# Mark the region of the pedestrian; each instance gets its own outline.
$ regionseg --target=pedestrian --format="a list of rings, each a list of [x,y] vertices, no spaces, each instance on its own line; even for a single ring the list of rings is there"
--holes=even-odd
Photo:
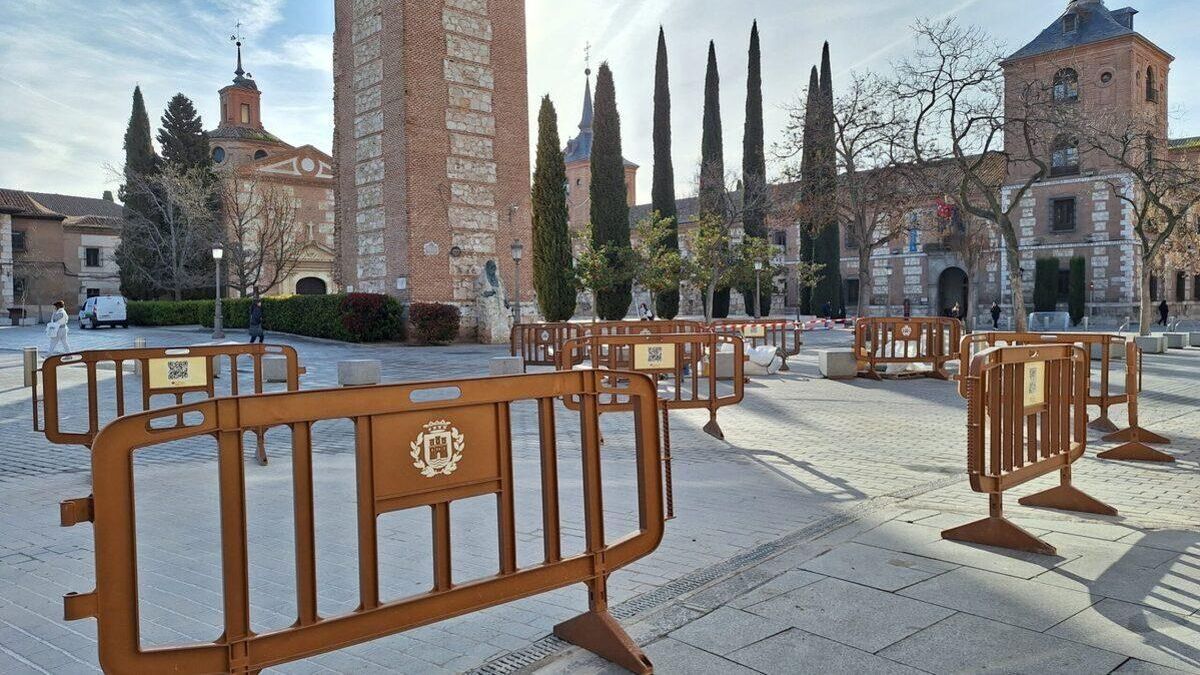
[[[648,307],[646,303],[641,303],[639,309],[639,317],[641,321],[650,321],[654,320],[654,316],[652,312]]]
[[[1001,314],[1001,308],[998,301],[994,301],[991,307],[990,311],[993,323],[993,329],[998,331],[999,325],[999,321]]]
[[[69,316],[65,309],[65,303],[60,300],[54,303],[55,309],[47,326],[46,332],[50,340],[49,353],[56,353],[57,345],[62,344],[64,354],[72,351],[69,341]]]
[[[822,318],[832,318],[832,310],[830,302],[826,301],[822,306]]]
[[[263,324],[264,318],[262,302],[261,298],[256,297],[252,302],[249,313],[249,325],[250,343],[252,344],[257,340],[261,344],[264,340],[264,333]]]
[[[1159,325],[1168,326],[1169,312],[1169,306],[1165,298],[1160,304],[1158,308],[1160,318]]]
[[[911,319],[911,301],[906,298],[903,302],[903,319]]]
[[[961,320],[963,312],[959,303],[957,301],[953,306],[950,311],[950,317],[956,319]]]

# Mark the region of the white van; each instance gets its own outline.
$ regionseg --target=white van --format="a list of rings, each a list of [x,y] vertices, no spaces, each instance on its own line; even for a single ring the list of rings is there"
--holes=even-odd
[[[128,328],[126,300],[123,296],[95,296],[87,299],[79,311],[80,329],[90,328],[94,329],[104,325]]]

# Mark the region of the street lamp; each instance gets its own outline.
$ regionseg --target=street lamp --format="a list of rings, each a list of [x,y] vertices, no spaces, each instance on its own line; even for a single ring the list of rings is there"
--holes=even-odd
[[[886,268],[887,284],[887,316],[894,316],[893,309],[893,286],[892,277],[894,273],[894,269],[890,265]]]
[[[763,264],[761,260],[756,260],[754,263],[756,282],[754,302],[754,316],[756,320],[761,319],[760,312],[761,297],[760,280],[760,273],[763,268]]]
[[[521,321],[521,302],[520,271],[520,262],[523,256],[524,247],[521,241],[518,239],[513,241],[510,248],[511,256],[514,262],[515,268],[515,295],[516,299],[515,312],[515,325],[520,325]]]
[[[212,256],[215,262],[215,296],[214,319],[214,327],[211,339],[220,340],[225,338],[222,325],[222,308],[221,285],[220,267],[224,252],[223,248],[219,243],[213,245],[212,252]]]

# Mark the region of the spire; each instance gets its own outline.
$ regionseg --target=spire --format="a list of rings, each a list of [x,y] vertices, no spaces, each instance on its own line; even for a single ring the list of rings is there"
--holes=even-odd
[[[582,117],[579,126],[580,130],[586,132],[591,130],[593,122],[594,113],[593,108],[592,95],[590,87],[590,79],[591,69],[585,69],[585,75],[587,79],[585,83],[585,90]]]
[[[244,70],[242,58],[242,48],[244,41],[244,37],[241,31],[241,24],[239,21],[236,25],[237,30],[229,39],[235,43],[237,52],[237,67],[235,71],[235,77],[233,81],[235,85],[256,88],[252,75]]]

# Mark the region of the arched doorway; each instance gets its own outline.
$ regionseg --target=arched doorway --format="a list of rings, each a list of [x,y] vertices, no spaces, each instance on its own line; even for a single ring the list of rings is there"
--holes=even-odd
[[[949,315],[953,307],[957,304],[965,316],[967,311],[968,297],[968,277],[965,271],[957,267],[949,267],[943,271],[939,277],[938,286],[938,300],[937,311],[944,316]]]
[[[327,286],[325,281],[316,277],[304,277],[297,282],[296,291],[297,295],[323,295],[327,294]]]

